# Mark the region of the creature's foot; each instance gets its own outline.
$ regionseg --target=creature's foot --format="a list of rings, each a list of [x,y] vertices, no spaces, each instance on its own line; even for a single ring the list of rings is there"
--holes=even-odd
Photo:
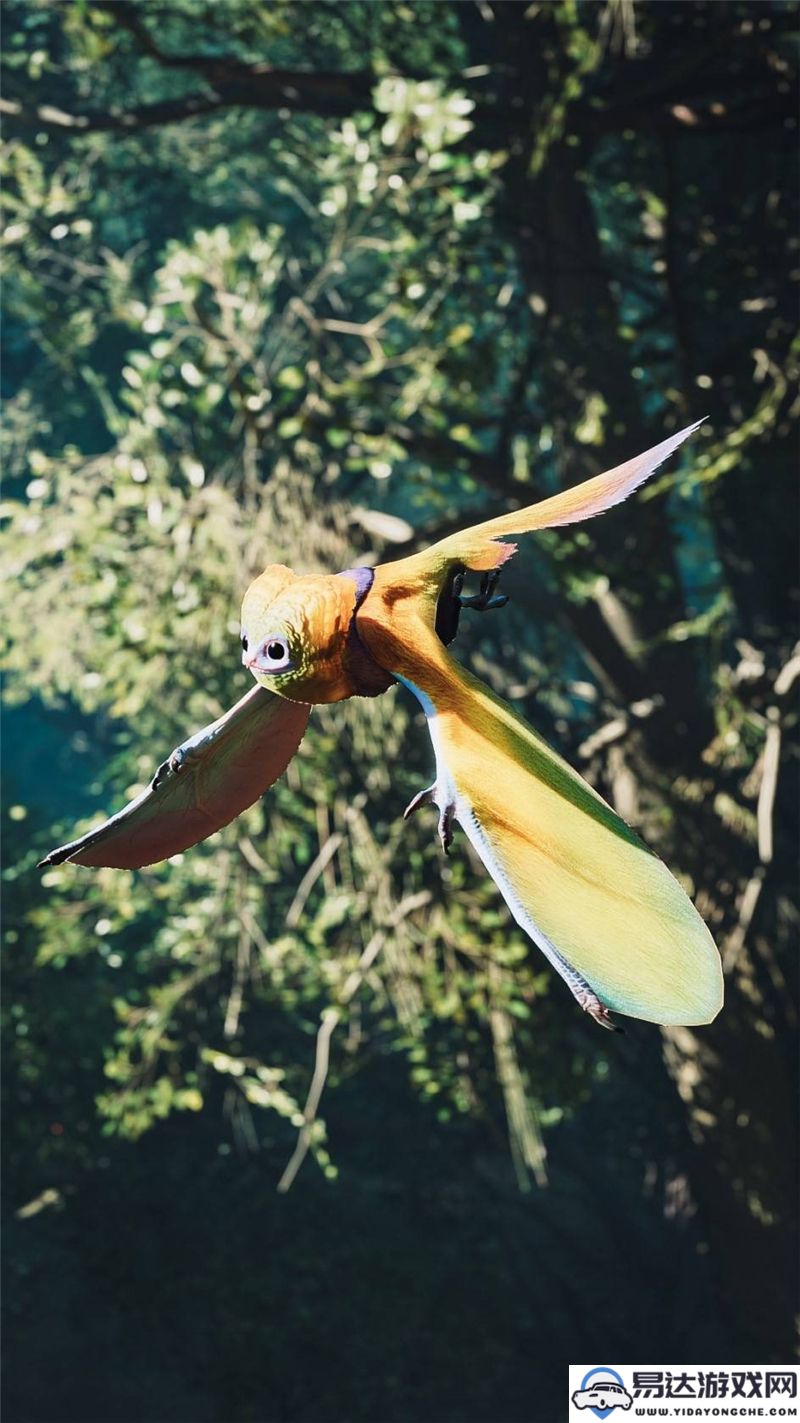
[[[453,839],[453,831],[452,827],[455,814],[455,803],[448,800],[441,802],[438,798],[437,786],[435,783],[416,794],[403,813],[406,820],[423,805],[434,804],[439,810],[438,833],[445,854],[449,854],[449,849]]]
[[[607,1007],[583,977],[559,953],[555,966],[557,967],[581,1008],[586,1012],[603,1028],[618,1033],[624,1033],[624,1029],[614,1022]]]
[[[501,570],[495,569],[482,575],[479,594],[464,597],[460,587],[454,591],[459,606],[481,612],[505,606],[509,600],[508,595],[495,593]]]
[[[441,592],[436,608],[435,631],[445,645],[449,645],[456,635],[461,611],[466,608],[480,612],[503,607],[509,600],[507,595],[500,595],[495,592],[501,569],[482,574],[479,593],[472,595],[463,595],[464,580],[466,569],[460,565],[453,568],[448,582]]]
[[[438,832],[444,853],[448,854],[453,838],[453,824],[455,809],[454,803],[450,802],[439,808]]]
[[[571,984],[576,999],[582,1008],[603,1028],[616,1033],[624,1033],[624,1029],[616,1023],[611,1017],[610,1011],[588,985],[584,983],[582,990],[578,989]]]

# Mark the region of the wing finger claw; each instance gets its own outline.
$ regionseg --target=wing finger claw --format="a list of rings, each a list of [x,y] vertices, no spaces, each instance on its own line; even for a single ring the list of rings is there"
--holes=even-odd
[[[407,819],[423,806],[435,803],[435,786],[429,786],[416,794],[408,804],[403,813],[403,818]]]

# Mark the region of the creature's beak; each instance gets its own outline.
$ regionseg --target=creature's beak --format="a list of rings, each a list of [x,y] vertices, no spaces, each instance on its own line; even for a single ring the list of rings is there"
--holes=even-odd
[[[245,667],[257,680],[259,676],[268,676],[276,671],[275,665],[263,665],[262,658],[260,654],[261,649],[253,653],[244,654],[242,660]]]

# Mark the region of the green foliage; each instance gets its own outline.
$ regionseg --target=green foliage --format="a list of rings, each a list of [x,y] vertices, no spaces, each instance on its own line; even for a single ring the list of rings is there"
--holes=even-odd
[[[174,0],[166,7],[12,0],[5,7],[10,120],[3,152],[7,404],[4,434],[7,697],[22,752],[10,769],[6,820],[7,1090],[22,1107],[11,1164],[28,1193],[73,1190],[109,1157],[166,1140],[270,1152],[270,1186],[300,1140],[330,1182],[349,1171],[330,1118],[354,1093],[380,1155],[382,1101],[371,1084],[401,1066],[425,1126],[446,1144],[507,1138],[520,1187],[547,1180],[545,1141],[588,1132],[605,1100],[628,1102],[641,1077],[653,1099],[619,1115],[620,1160],[643,1179],[677,1180],[676,1155],[713,1231],[718,1181],[749,1181],[736,1196],[736,1231],[786,1219],[777,1184],[786,1121],[750,1099],[753,1081],[783,1102],[778,1050],[789,1028],[792,817],[784,774],[797,725],[789,706],[794,634],[785,609],[796,563],[787,514],[796,354],[792,347],[792,172],[779,107],[789,69],[787,6],[767,4],[756,36],[750,7],[512,5],[491,25],[488,5]],[[142,873],[54,868],[37,877],[35,859],[142,788],[168,748],[231,704],[249,685],[238,661],[239,597],[266,562],[327,571],[392,557],[475,515],[531,499],[655,443],[662,429],[710,417],[691,449],[627,509],[589,527],[546,533],[514,561],[508,613],[459,633],[458,653],[542,728],[672,863],[718,934],[729,975],[729,1037],[666,1039],[667,1071],[635,1035],[628,1060],[583,1023],[462,843],[445,862],[424,814],[404,826],[400,809],[431,774],[425,728],[401,693],[316,711],[298,757],[266,800],[206,844]],[[739,1121],[761,1114],[763,1161],[741,1161]],[[190,98],[208,106],[156,124],[142,113]],[[324,1045],[331,1047],[325,1097],[306,1103]],[[263,98],[271,68],[290,72],[281,102]],[[609,1153],[608,1118],[590,1146],[594,1162]],[[559,1239],[576,1228],[569,1183]],[[744,1083],[736,1062],[759,1063]]]
[[[429,463],[393,433],[392,419],[446,434],[456,454],[489,409],[506,380],[514,342],[505,310],[486,302],[486,283],[507,283],[511,253],[500,249],[485,216],[497,154],[450,157],[451,146],[469,130],[470,101],[438,84],[386,78],[376,86],[375,116],[345,121],[308,164],[304,146],[273,148],[278,206],[267,198],[264,215],[184,231],[185,213],[162,191],[146,246],[103,246],[103,227],[119,223],[108,194],[93,183],[83,153],[46,161],[18,142],[9,148],[9,312],[33,340],[36,378],[11,405],[10,474],[26,481],[22,498],[9,500],[7,554],[17,590],[9,625],[10,697],[63,698],[98,718],[117,767],[105,804],[142,786],[167,745],[229,704],[246,684],[236,667],[237,595],[267,560],[336,568],[367,552],[364,531],[393,529],[443,501]],[[542,997],[548,981],[497,907],[496,896],[462,867],[442,870],[427,829],[398,831],[397,806],[424,768],[425,748],[408,746],[406,711],[392,701],[322,712],[285,784],[260,808],[197,852],[143,875],[51,869],[43,876],[44,901],[27,916],[39,965],[62,970],[76,955],[97,954],[99,973],[121,980],[107,1034],[105,1073],[113,1086],[97,1096],[108,1129],[136,1135],[174,1109],[197,1109],[225,1045],[256,1064],[256,1077],[227,1075],[240,1112],[269,1107],[297,1121],[309,1063],[305,1044],[324,1002],[336,1000],[375,934],[392,933],[359,992],[359,1038],[425,1052],[410,1078],[440,1112],[482,1110],[493,1073],[492,1024],[500,1013],[524,1035],[529,1002]],[[336,837],[337,850],[289,935],[283,928],[302,874]],[[438,884],[445,877],[446,912],[424,905],[393,923],[414,882]],[[273,1061],[261,1060],[263,1022],[286,1016],[288,1038]],[[228,171],[206,174],[206,211],[222,188],[230,206]],[[288,1073],[294,1096],[262,1087]],[[468,1045],[470,1069],[453,1070],[461,1042]],[[93,140],[98,165],[110,158],[108,140]],[[240,119],[222,119],[230,151]],[[434,232],[453,224],[444,250]],[[86,448],[84,413],[98,449]]]

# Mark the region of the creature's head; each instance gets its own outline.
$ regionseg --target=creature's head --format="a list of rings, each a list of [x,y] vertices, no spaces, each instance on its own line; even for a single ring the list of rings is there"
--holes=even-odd
[[[282,565],[271,565],[249,586],[242,604],[242,660],[259,684],[292,700],[313,703],[331,702],[355,695],[372,695],[384,690],[393,680],[372,664],[358,641],[354,626],[355,612],[368,590],[372,579],[368,570],[354,570],[342,575],[297,575]]]

